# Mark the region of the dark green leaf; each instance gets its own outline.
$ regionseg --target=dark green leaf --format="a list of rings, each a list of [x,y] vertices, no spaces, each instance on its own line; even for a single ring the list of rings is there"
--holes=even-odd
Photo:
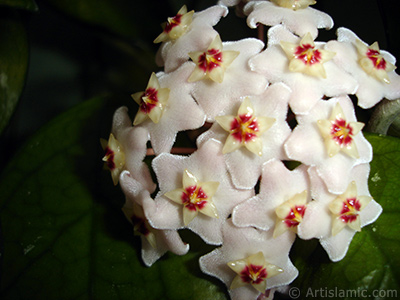
[[[308,241],[297,240],[292,253],[295,265],[299,268],[300,274],[299,278],[295,281],[295,285],[301,289],[301,295],[315,298],[318,293],[320,298],[332,292],[332,298],[349,299],[363,299],[374,296],[372,299],[396,298],[395,295],[400,295],[400,203],[400,139],[369,134],[367,137],[374,149],[374,158],[371,164],[371,169],[369,185],[370,191],[375,200],[380,203],[384,211],[376,222],[364,228],[354,236],[351,245],[345,258],[339,262],[334,263],[330,262],[327,256],[316,240]]]
[[[107,137],[112,112],[105,99],[95,99],[84,103],[55,119],[36,134],[10,163],[4,171],[0,185],[0,194],[2,249],[1,299],[171,299],[175,300],[184,299],[227,299],[221,285],[199,272],[198,257],[210,250],[201,241],[191,242],[192,250],[188,255],[180,256],[169,254],[149,268],[142,264],[140,256],[140,239],[133,236],[131,225],[126,221],[120,209],[123,196],[118,187],[113,186],[109,173],[103,170],[101,159],[103,154],[99,141],[99,137]],[[183,231],[185,240],[193,238]]]
[[[28,61],[28,45],[26,31],[17,13],[6,10],[0,12],[0,38],[1,42],[0,47],[0,127],[0,133],[3,131],[14,111],[17,104],[24,85],[27,71]]]
[[[158,18],[162,18],[162,22],[167,19],[166,10],[168,10],[168,5],[163,1],[152,0],[144,1],[120,0],[104,0],[100,1],[96,0],[46,0],[50,5],[70,16],[82,21],[123,37],[132,38],[139,38],[152,42],[162,30]]]
[[[0,0],[0,5],[3,6],[7,6],[19,9],[23,9],[33,11],[37,11],[38,9],[38,8],[34,0]]]

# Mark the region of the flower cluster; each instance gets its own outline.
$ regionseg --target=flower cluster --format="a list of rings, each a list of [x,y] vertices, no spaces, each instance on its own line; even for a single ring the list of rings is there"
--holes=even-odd
[[[189,250],[189,245],[182,241],[178,231],[187,227],[208,243],[219,247],[200,258],[200,268],[205,273],[218,278],[225,283],[232,299],[256,299],[261,296],[272,298],[275,291],[281,291],[297,277],[298,271],[289,258],[289,253],[296,236],[303,239],[317,238],[332,261],[339,261],[344,257],[354,234],[378,218],[383,208],[371,197],[368,188],[369,164],[372,159],[372,148],[361,132],[364,124],[357,121],[354,105],[349,95],[355,95],[361,108],[370,108],[384,98],[392,100],[400,97],[400,76],[395,73],[395,60],[389,53],[380,50],[377,44],[367,45],[348,29],[339,28],[337,40],[326,42],[315,41],[319,29],[333,27],[333,20],[326,14],[310,7],[315,0],[295,0],[247,1],[243,9],[250,27],[254,28],[262,24],[269,26],[267,44],[253,37],[224,43],[214,27],[229,11],[228,6],[236,5],[241,1],[221,0],[219,4],[200,12],[188,11],[185,7],[167,21],[154,43],[162,43],[156,59],[164,71],[152,74],[144,91],[131,95],[138,105],[137,114],[130,116],[125,106],[115,112],[110,140],[101,142],[105,151],[104,162],[111,172],[114,183],[120,184],[127,200],[122,210],[142,239],[142,257],[145,264],[151,267],[167,250],[182,256]],[[189,155],[173,154],[177,133],[201,128],[203,133],[196,139],[196,150]],[[143,161],[150,143],[155,156],[151,165],[158,181],[153,183],[149,168]],[[289,127],[289,120],[297,122]]]

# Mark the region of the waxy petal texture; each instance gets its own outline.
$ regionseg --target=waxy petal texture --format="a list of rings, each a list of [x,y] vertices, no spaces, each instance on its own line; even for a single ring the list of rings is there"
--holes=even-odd
[[[220,83],[209,80],[196,81],[193,91],[193,96],[206,113],[207,121],[214,122],[214,117],[231,108],[232,100],[245,96],[262,94],[268,85],[266,78],[264,76],[250,70],[248,66],[249,59],[260,52],[265,45],[260,40],[249,38],[233,42],[223,42],[223,49],[227,51],[237,51],[239,54],[228,67],[225,72],[223,81]],[[236,75],[241,73],[241,77]]]
[[[355,79],[346,72],[340,68],[331,59],[323,64],[326,78],[321,78],[297,72],[291,72],[289,69],[290,62],[280,44],[282,41],[298,45],[301,39],[297,37],[288,31],[281,24],[271,28],[268,32],[268,48],[260,54],[251,59],[249,63],[252,70],[264,75],[269,82],[283,82],[289,86],[292,90],[292,96],[289,101],[290,107],[295,114],[307,114],[312,107],[324,96],[333,97],[345,94],[354,94],[357,89],[358,85]],[[317,49],[324,49],[325,43],[315,42]]]
[[[144,263],[148,266],[150,266],[154,263],[168,251],[170,251],[178,255],[183,255],[187,253],[189,249],[189,245],[183,242],[176,230],[158,230],[151,227],[151,231],[155,238],[152,245],[145,236],[141,235],[142,245],[142,258]],[[143,215],[145,219],[146,209],[153,200],[150,196],[149,192],[137,181],[133,179],[131,175],[128,171],[124,171],[121,175],[120,182],[122,189],[126,195],[126,199],[123,210],[128,220],[132,222],[132,217],[134,213],[134,207],[138,207],[144,210]],[[147,223],[147,219],[142,221]]]
[[[304,9],[294,10],[278,6],[271,2],[267,1],[251,1],[244,7],[245,14],[248,15],[247,19],[247,23],[250,28],[257,28],[257,22],[268,26],[272,26],[282,24],[289,30],[299,36],[303,36],[309,31],[314,39],[318,34],[318,28],[324,28],[329,29],[333,27],[333,21],[331,17],[325,13],[309,7]]]
[[[334,194],[328,191],[324,182],[319,175],[315,167],[311,167],[309,171],[311,184],[312,198],[315,200],[308,204],[303,220],[298,227],[298,235],[304,239],[318,238],[321,244],[328,254],[331,261],[340,261],[346,254],[351,241],[356,231],[347,225],[339,232],[335,235],[332,235],[332,224],[336,217],[330,211],[329,206],[340,194]],[[358,196],[366,196],[370,197],[368,186],[369,164],[361,164],[353,169],[348,179],[344,184],[346,189],[353,180],[357,187]],[[360,222],[360,227],[363,227],[375,221],[379,216],[382,211],[382,207],[373,199],[359,212]]]
[[[168,73],[176,69],[190,59],[188,53],[195,51],[204,51],[209,45],[218,33],[213,27],[218,23],[220,19],[228,14],[228,8],[222,5],[215,5],[203,11],[197,12],[193,15],[193,21],[186,32],[176,40],[164,42],[160,47],[157,61],[160,66],[164,66],[164,71]]]
[[[353,142],[358,151],[359,157],[357,158],[350,156],[342,151],[333,156],[330,156],[320,131],[317,125],[319,120],[328,119],[338,102],[342,108],[347,122],[357,122],[353,105],[349,97],[343,96],[326,100],[320,100],[310,112],[306,115],[297,117],[298,124],[285,144],[286,153],[290,159],[299,161],[309,166],[315,166],[317,171],[328,186],[328,190],[334,193],[343,193],[347,187],[350,173],[354,166],[364,163],[369,163],[372,159],[372,147],[360,132],[353,137]]]
[[[290,89],[285,85],[281,83],[277,83],[268,87],[262,95],[249,97],[254,108],[256,115],[276,119],[270,128],[260,135],[260,140],[262,144],[261,152],[261,156],[253,153],[243,147],[229,153],[225,154],[226,164],[236,187],[249,189],[255,186],[261,174],[262,166],[264,163],[273,158],[282,159],[288,159],[283,148],[283,144],[290,135],[291,130],[286,121],[288,106],[288,100],[291,94]],[[211,129],[198,138],[197,143],[201,144],[211,138],[215,138],[225,144],[228,134],[220,125],[216,123],[211,128]],[[240,106],[241,102],[235,101],[230,110],[226,110],[227,114],[236,114]]]
[[[219,279],[224,282],[227,287],[232,300],[240,300],[242,299],[255,300],[262,294],[249,284],[233,289],[229,289],[233,281],[237,274],[228,266],[229,262],[240,260],[261,251],[265,259],[268,263],[276,266],[284,271],[274,276],[266,279],[266,289],[274,288],[284,286],[292,282],[296,278],[298,274],[297,270],[290,260],[288,255],[295,236],[284,234],[275,239],[272,236],[272,231],[260,231],[251,227],[241,228],[234,226],[230,219],[223,225],[223,230],[224,244],[210,253],[200,258],[200,267],[203,272]]]
[[[350,74],[357,80],[359,87],[355,93],[358,99],[358,106],[366,109],[372,107],[384,98],[390,100],[394,100],[400,98],[400,77],[394,70],[387,73],[389,83],[379,80],[373,76],[369,75],[359,64],[359,57],[357,53],[356,43],[358,41],[367,47],[367,45],[360,40],[351,30],[344,28],[337,29],[338,41],[331,41],[327,43],[327,48],[337,53],[333,60],[341,67]],[[395,65],[396,61],[395,57],[382,49],[379,54],[390,64]]]
[[[186,63],[174,72],[168,73],[158,73],[157,75],[161,88],[169,88],[169,96],[168,103],[158,123],[148,120],[138,125],[147,129],[150,136],[150,140],[155,153],[170,152],[178,132],[186,130],[195,129],[201,127],[205,121],[205,117],[204,113],[191,96],[191,92],[193,88],[193,84],[186,82],[192,70],[192,63]]]
[[[194,153],[188,157],[173,155],[165,153],[160,155],[153,160],[153,167],[158,179],[160,191],[156,197],[153,210],[147,214],[150,223],[153,227],[163,229],[172,229],[189,228],[203,238],[207,243],[217,245],[222,243],[221,227],[232,212],[233,208],[238,204],[254,195],[253,190],[239,190],[232,185],[224,160],[221,150],[223,145],[219,142],[211,139],[205,143]],[[166,193],[182,187],[182,181],[184,170],[189,170],[201,182],[220,182],[212,199],[218,213],[218,218],[214,218],[203,214],[198,214],[186,227],[184,222],[182,205],[176,203],[164,195]]]

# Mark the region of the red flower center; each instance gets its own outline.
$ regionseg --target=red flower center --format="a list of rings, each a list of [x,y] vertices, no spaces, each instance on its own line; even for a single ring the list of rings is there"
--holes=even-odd
[[[295,205],[295,206],[291,208],[290,212],[288,214],[285,218],[284,221],[287,226],[291,228],[291,227],[295,227],[299,225],[303,218],[305,211],[306,207],[303,205]]]
[[[336,120],[332,122],[331,133],[332,138],[340,145],[342,146],[342,145],[346,146],[350,145],[352,141],[353,129],[345,120],[341,119],[336,119]]]
[[[185,191],[183,192],[181,196],[182,204],[187,208],[190,210],[194,211],[196,210],[200,210],[206,205],[208,197],[201,187],[202,186],[192,186],[185,188]]]
[[[295,51],[294,54],[296,58],[302,60],[306,65],[310,66],[316,63],[320,63],[322,58],[321,53],[318,49],[315,49],[315,47],[309,44],[305,44],[298,46]]]
[[[356,198],[347,198],[343,203],[342,211],[340,213],[340,217],[342,221],[346,223],[350,223],[356,220],[358,216],[358,212],[360,211],[361,205],[358,199]]]
[[[111,171],[115,169],[116,166],[115,165],[114,159],[115,155],[114,151],[112,150],[108,147],[106,147],[105,150],[105,157],[106,161],[105,162],[107,166]]]
[[[235,118],[234,119],[231,123],[230,129],[232,136],[240,142],[244,142],[244,143],[248,142],[252,140],[258,136],[259,129],[258,124],[256,118],[249,114],[242,114]]]
[[[142,218],[135,215],[134,214],[131,218],[134,228],[134,230],[145,236],[147,236],[150,232],[146,224],[145,219]]]
[[[267,271],[265,267],[263,266],[255,265],[251,264],[249,265],[248,265],[241,271],[240,276],[243,282],[253,284],[259,284],[264,281],[267,277]]]
[[[210,49],[200,55],[198,64],[200,69],[204,71],[205,72],[210,72],[214,69],[221,66],[222,62],[223,55],[221,51],[217,49]]]
[[[366,55],[373,63],[375,68],[385,70],[386,68],[386,63],[385,59],[381,56],[379,51],[371,49],[368,49]]]
[[[180,25],[181,24],[181,20],[182,16],[181,14],[177,14],[177,15],[169,19],[165,26],[164,31],[165,33],[169,33],[173,28]]]
[[[146,114],[150,113],[153,108],[158,105],[158,90],[154,88],[147,88],[145,92],[142,94],[141,98],[140,109],[142,113]]]

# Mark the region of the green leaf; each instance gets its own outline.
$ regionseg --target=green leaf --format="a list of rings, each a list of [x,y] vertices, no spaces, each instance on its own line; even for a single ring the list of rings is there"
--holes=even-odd
[[[1,42],[0,47],[0,128],[0,135],[8,123],[16,107],[24,85],[27,72],[29,51],[27,37],[25,29],[17,13],[8,10],[0,11],[0,38]]]
[[[292,254],[293,261],[301,273],[293,285],[300,290],[302,297],[326,298],[329,292],[332,298],[343,299],[363,299],[371,297],[370,299],[390,299],[400,295],[400,212],[400,139],[390,137],[367,134],[367,137],[374,149],[374,158],[371,164],[371,168],[369,184],[370,192],[375,200],[383,206],[383,212],[376,222],[362,229],[361,233],[356,233],[345,258],[339,262],[331,262],[316,240],[306,241],[299,240],[295,243]]]
[[[0,0],[0,5],[3,6],[8,6],[13,8],[29,10],[30,11],[37,11],[38,9],[38,8],[34,0]]]
[[[182,256],[168,254],[149,268],[144,266],[140,257],[140,239],[133,235],[132,228],[121,212],[120,205],[124,199],[119,187],[114,187],[109,173],[102,169],[102,151],[99,141],[100,137],[108,137],[112,114],[117,103],[98,98],[84,103],[58,117],[43,128],[20,151],[4,170],[0,183],[0,208],[2,243],[2,265],[0,299],[172,299],[177,300],[182,299],[227,299],[223,288],[218,281],[201,274],[198,264],[198,257],[211,250],[198,240],[190,244],[192,249],[188,255]],[[183,232],[186,242],[194,237],[187,232]]]
[[[156,21],[157,14],[163,13],[164,18],[166,21],[165,10],[168,7],[165,2],[153,0],[143,1],[119,0],[104,0],[100,1],[96,0],[46,0],[46,2],[60,11],[66,14],[84,22],[96,26],[109,32],[129,39],[140,37],[152,42],[161,30],[160,22]]]

